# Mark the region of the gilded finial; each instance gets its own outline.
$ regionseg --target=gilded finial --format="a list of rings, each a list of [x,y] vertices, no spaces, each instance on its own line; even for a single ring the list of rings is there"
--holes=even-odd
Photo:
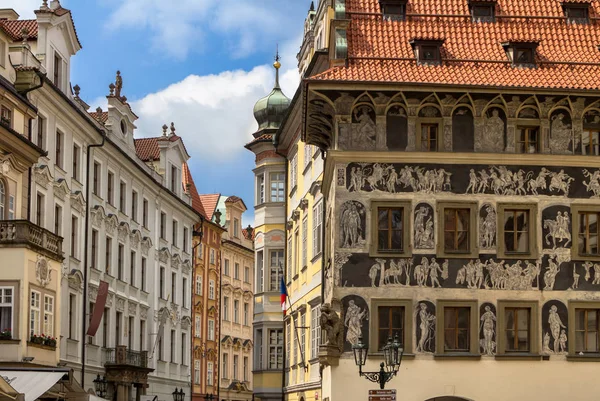
[[[278,45],[277,43],[277,47],[275,59],[274,65],[273,63],[274,68],[279,69],[281,67],[280,58],[281,60],[278,50]]]
[[[167,131],[168,127],[165,123],[162,127],[163,131],[163,136],[166,136]]]

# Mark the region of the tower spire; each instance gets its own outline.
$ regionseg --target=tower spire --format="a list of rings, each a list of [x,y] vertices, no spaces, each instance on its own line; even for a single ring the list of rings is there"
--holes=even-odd
[[[273,65],[276,70],[276,77],[275,84],[275,88],[280,88],[279,79],[279,70],[281,66],[281,64],[279,60],[281,59],[278,50],[278,43],[277,45],[276,52],[275,61]]]

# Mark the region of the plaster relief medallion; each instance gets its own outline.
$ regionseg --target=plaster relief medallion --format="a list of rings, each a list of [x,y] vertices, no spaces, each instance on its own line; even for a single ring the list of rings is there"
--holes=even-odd
[[[352,127],[351,148],[357,150],[375,150],[376,144],[376,136],[375,111],[369,104],[360,104],[353,110],[352,117]]]
[[[562,206],[553,206],[544,209],[542,215],[544,240],[543,245],[544,249],[556,249],[557,247],[566,248],[570,246],[571,242],[571,221],[568,207]]]
[[[497,107],[490,107],[486,112],[484,133],[478,138],[479,142],[479,150],[486,152],[501,153],[504,149],[506,145],[506,116],[503,110]]]
[[[496,245],[497,214],[494,208],[491,204],[487,203],[482,206],[479,215],[479,242],[481,250],[490,250],[495,249]]]
[[[10,160],[9,159],[5,159],[5,160],[0,161],[0,175],[2,175],[6,176],[11,172],[12,168],[12,164]]]
[[[480,318],[479,343],[482,354],[489,356],[494,356],[496,352],[496,347],[497,343],[496,338],[496,327],[497,323],[496,314],[496,309],[494,305],[490,303],[483,303],[480,308]]]
[[[556,154],[564,154],[571,153],[569,150],[569,145],[572,141],[573,137],[572,132],[572,123],[570,113],[564,109],[558,109],[552,113],[552,116],[550,117],[551,123],[550,135],[549,142],[551,153]]]
[[[368,306],[365,300],[357,295],[350,295],[342,298],[342,305],[344,313],[344,324],[345,332],[344,351],[352,351],[352,346],[357,344],[360,337],[362,337],[365,344],[368,344],[369,338],[368,322],[369,318],[369,313]]]
[[[346,169],[343,167],[337,169],[337,185],[340,186],[345,187],[346,185]]]
[[[137,249],[139,246],[140,242],[142,238],[141,234],[139,230],[132,230],[131,234],[130,235],[130,247],[133,249]]]
[[[148,314],[148,309],[144,307],[140,307],[140,318],[142,319],[146,319]]]
[[[48,261],[45,257],[38,255],[36,263],[36,278],[39,283],[42,287],[46,287],[51,281],[51,269]]]
[[[432,206],[426,203],[419,203],[415,209],[414,224],[414,245],[416,249],[433,249],[435,245],[434,240],[434,212]]]
[[[137,304],[136,304],[132,302],[128,302],[128,311],[129,315],[133,316],[134,315],[137,313]]]
[[[417,346],[415,351],[418,353],[433,353],[435,349],[435,322],[436,318],[435,313],[435,305],[428,301],[421,301],[416,304],[414,314],[415,314],[416,332]]]
[[[566,324],[568,321],[568,311],[565,304],[557,300],[553,300],[545,303],[542,309],[542,320],[543,342],[542,353],[547,354],[568,354],[567,343],[568,339],[567,335],[568,331]]]
[[[366,211],[364,206],[361,202],[351,200],[342,204],[340,209],[340,227],[341,231],[340,244],[341,248],[362,248],[366,244],[365,237],[366,232],[365,228],[366,224]]]

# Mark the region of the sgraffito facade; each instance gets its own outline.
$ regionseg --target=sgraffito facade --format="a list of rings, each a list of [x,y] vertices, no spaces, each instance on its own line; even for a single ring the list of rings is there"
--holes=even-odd
[[[572,20],[569,7],[546,1],[526,12],[554,25],[552,34],[542,29],[542,22],[526,22],[517,17],[515,1],[490,2],[445,1],[435,13],[428,6],[430,2],[351,0],[343,2],[346,18],[332,21],[337,37],[335,49],[330,50],[331,69],[306,80],[306,130],[303,139],[326,150],[323,190],[326,201],[326,230],[323,328],[328,332],[320,353],[323,370],[323,399],[363,399],[377,386],[358,376],[351,349],[361,338],[370,346],[366,371],[377,371],[388,336],[399,334],[405,353],[399,374],[386,386],[410,395],[410,400],[449,399],[456,400],[547,399],[587,399],[596,388],[574,388],[565,381],[546,382],[559,370],[578,376],[591,367],[579,362],[600,360],[598,333],[600,274],[597,219],[600,172],[598,168],[599,103],[598,82],[581,80],[588,72],[565,72],[563,61],[583,66],[585,56],[571,57],[557,50],[556,34],[565,46],[575,46],[575,32],[584,31],[591,37],[579,45],[587,49],[598,36],[596,25]],[[488,6],[497,19],[483,23],[472,14],[475,6]],[[470,34],[473,44],[448,27],[444,38],[437,37],[431,26],[442,28],[452,25]],[[392,36],[398,45],[390,49],[383,46]],[[479,64],[469,64],[479,58],[489,73],[484,75]],[[552,81],[543,77],[550,69],[555,77]],[[405,66],[413,75],[398,76]],[[510,389],[499,377],[510,377]],[[595,5],[589,5],[589,16],[596,12]],[[368,46],[374,54],[364,56]]]

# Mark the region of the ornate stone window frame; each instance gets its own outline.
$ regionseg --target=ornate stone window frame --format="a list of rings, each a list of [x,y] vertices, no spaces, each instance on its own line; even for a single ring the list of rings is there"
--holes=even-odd
[[[412,255],[411,231],[412,227],[411,214],[413,213],[411,200],[404,200],[402,201],[373,201],[370,203],[371,227],[371,242],[369,250],[369,255],[373,257],[408,257]],[[404,248],[402,252],[382,252],[378,250],[378,243],[377,239],[378,235],[378,207],[390,207],[403,208],[402,216],[403,218],[403,234],[402,232]]]
[[[379,307],[385,306],[400,307],[404,307],[404,336],[403,340],[404,356],[412,356],[413,354],[413,300],[411,299],[393,299],[371,299],[370,307],[372,312],[370,322],[370,342],[369,347],[371,355],[383,355],[383,351],[378,350],[379,311]]]
[[[576,320],[576,311],[579,309],[600,309],[600,302],[582,301],[569,301],[568,306],[568,358],[569,360],[586,361],[600,361],[600,353],[586,353],[583,355],[576,354],[576,342],[575,338]]]
[[[477,202],[441,201],[437,203],[436,212],[438,217],[437,228],[438,241],[437,242],[437,258],[460,258],[464,259],[475,258],[479,255],[479,250],[477,226],[478,213],[479,207]],[[445,251],[444,240],[444,211],[449,208],[462,208],[470,210],[469,235],[469,251],[464,253],[454,252],[449,253]]]
[[[588,261],[600,261],[600,254],[596,256],[592,255],[583,255],[579,254],[579,242],[580,244],[579,233],[580,228],[579,213],[582,212],[595,212],[600,213],[600,205],[584,204],[571,204],[571,218],[572,232],[571,236],[572,240],[571,253],[571,260]]]
[[[438,300],[436,308],[437,313],[436,330],[436,358],[452,357],[463,358],[480,358],[479,347],[479,307],[476,300]],[[444,350],[445,335],[444,331],[445,327],[445,309],[451,307],[466,307],[470,308],[469,337],[470,335],[469,348],[469,352],[453,352]]]
[[[541,359],[539,339],[540,325],[540,318],[539,305],[537,301],[525,300],[514,301],[508,300],[499,300],[497,307],[497,323],[496,328],[497,350],[496,359]],[[506,308],[528,308],[530,311],[529,334],[530,350],[526,353],[506,351],[505,327],[506,323]]]
[[[538,219],[538,209],[537,204],[531,203],[498,203],[496,208],[497,210],[497,244],[498,242],[497,257],[500,259],[537,259],[539,255],[539,251],[537,241]],[[507,253],[505,249],[504,236],[504,214],[507,209],[520,209],[529,211],[529,240],[530,248],[528,253]]]

